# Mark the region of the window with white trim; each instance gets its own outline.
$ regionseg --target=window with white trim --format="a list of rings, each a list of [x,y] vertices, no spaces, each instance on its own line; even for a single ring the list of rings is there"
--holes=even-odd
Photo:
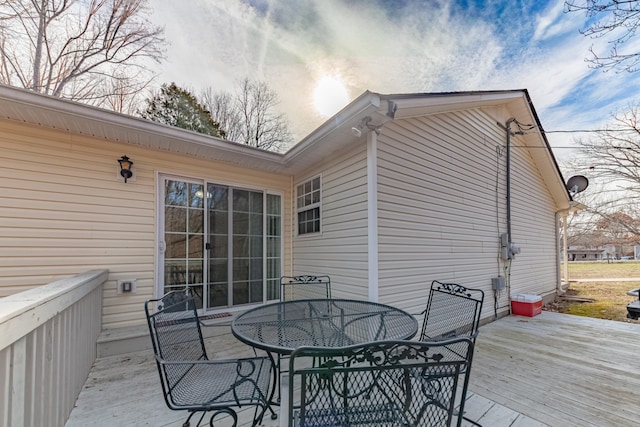
[[[321,179],[319,175],[303,183],[296,186],[296,201],[297,215],[298,235],[317,233],[321,232],[321,208],[320,204],[321,198]]]

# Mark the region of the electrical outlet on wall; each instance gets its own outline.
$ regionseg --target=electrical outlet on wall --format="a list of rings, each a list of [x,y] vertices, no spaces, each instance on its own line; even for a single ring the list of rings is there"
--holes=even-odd
[[[492,283],[492,289],[495,290],[503,290],[505,287],[505,279],[503,276],[499,276],[491,279]]]
[[[137,286],[136,279],[118,279],[117,282],[117,286],[116,290],[118,295],[125,294],[135,294],[137,291]]]

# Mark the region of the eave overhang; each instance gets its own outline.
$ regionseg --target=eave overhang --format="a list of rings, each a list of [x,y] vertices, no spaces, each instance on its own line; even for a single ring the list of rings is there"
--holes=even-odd
[[[561,174],[527,91],[517,90],[384,95],[366,91],[340,111],[283,154],[271,152],[126,115],[5,85],[0,85],[0,118],[137,146],[227,163],[278,174],[294,175],[304,173],[321,159],[329,157],[352,146],[365,143],[366,138],[357,135],[351,130],[368,117],[372,125],[383,127],[387,121],[492,106],[505,106],[511,115],[523,123],[534,121],[537,129],[517,137],[527,146],[549,189],[560,210],[568,208],[570,199]]]

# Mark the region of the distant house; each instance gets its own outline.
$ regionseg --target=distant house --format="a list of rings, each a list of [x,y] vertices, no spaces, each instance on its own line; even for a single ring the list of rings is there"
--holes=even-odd
[[[553,297],[560,281],[558,222],[569,207],[570,197],[526,90],[390,95],[365,92],[284,154],[274,153],[7,86],[0,86],[0,296],[9,295],[94,268],[108,269],[109,276],[103,290],[102,325],[105,332],[144,325],[143,301],[188,286],[197,294],[206,313],[232,313],[277,298],[279,277],[284,274],[330,274],[334,297],[376,300],[414,312],[424,307],[428,284],[435,279],[484,289],[488,296],[482,316],[488,318],[508,312],[510,293],[533,293]],[[133,175],[124,182],[118,161],[125,155],[133,162]],[[505,276],[510,288],[497,293],[495,306],[491,278]],[[513,251],[508,250],[510,230]]]
[[[640,259],[637,255],[638,251],[637,246],[632,247],[630,244],[615,245],[611,244],[596,248],[592,247],[576,245],[568,247],[567,253],[568,255],[568,261],[587,261],[610,260],[623,260]]]
[[[607,254],[610,254],[601,248],[594,248],[570,247],[567,252],[569,261],[597,261],[599,260],[608,259]],[[611,258],[615,258],[615,256],[611,256]]]

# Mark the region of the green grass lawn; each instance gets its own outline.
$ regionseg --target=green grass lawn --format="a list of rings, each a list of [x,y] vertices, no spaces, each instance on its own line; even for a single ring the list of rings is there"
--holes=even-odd
[[[569,280],[585,278],[640,278],[640,261],[614,261],[610,263],[603,261],[601,262],[572,262],[568,264]]]
[[[618,261],[609,263],[605,262],[573,262],[568,265],[570,285],[567,295],[594,299],[596,302],[568,302],[561,299],[557,301],[557,311],[569,314],[636,323],[640,323],[626,318],[626,305],[635,299],[627,295],[627,291],[640,287],[640,280],[636,281],[580,281],[580,279],[591,279],[640,278],[640,261]]]

